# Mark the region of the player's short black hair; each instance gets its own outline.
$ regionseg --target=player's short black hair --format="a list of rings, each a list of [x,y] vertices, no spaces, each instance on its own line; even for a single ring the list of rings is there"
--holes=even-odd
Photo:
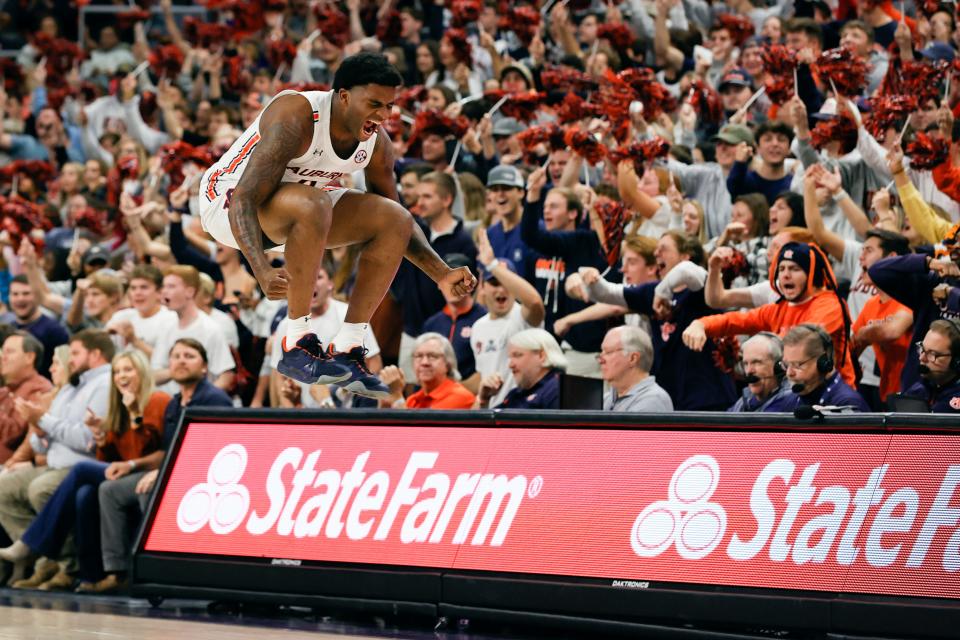
[[[372,84],[394,87],[401,86],[403,82],[402,75],[389,61],[386,57],[378,53],[362,52],[344,59],[335,74],[332,87],[334,91]]]

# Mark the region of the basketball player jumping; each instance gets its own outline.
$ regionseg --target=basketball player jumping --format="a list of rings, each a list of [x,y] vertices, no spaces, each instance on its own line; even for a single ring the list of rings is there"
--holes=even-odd
[[[367,369],[362,344],[369,321],[387,291],[404,256],[424,272],[448,295],[463,296],[477,285],[468,268],[450,269],[431,247],[419,226],[398,202],[392,145],[380,123],[389,117],[402,77],[381,54],[361,53],[345,59],[335,74],[332,91],[285,91],[278,94],[222,158],[206,172],[201,183],[201,219],[204,227],[217,241],[242,251],[268,299],[288,298],[288,325],[278,372],[304,383],[331,383],[361,395],[378,398],[389,396],[389,389]],[[308,326],[311,298],[325,248],[362,244],[355,287],[351,293],[345,323],[326,349]],[[340,177],[364,168],[368,193],[327,185]],[[272,268],[264,251],[284,247],[286,258],[285,268]]]

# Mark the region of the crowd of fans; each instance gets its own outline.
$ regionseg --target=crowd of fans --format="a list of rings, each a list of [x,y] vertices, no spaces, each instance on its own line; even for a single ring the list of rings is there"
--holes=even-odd
[[[759,412],[831,405],[854,411],[895,409],[904,396],[935,412],[960,412],[960,149],[953,119],[960,106],[960,37],[953,4],[877,1],[658,0],[522,2],[440,1],[209,0],[203,8],[160,0],[78,18],[78,2],[11,0],[0,5],[0,48],[16,55],[0,60],[0,298],[4,307],[0,327],[0,527],[10,540],[0,551],[5,577],[16,587],[106,592],[124,586],[133,527],[149,494],[183,406],[551,409],[561,407],[564,377],[603,380],[603,410],[631,412],[708,411]],[[404,261],[364,340],[368,365],[390,389],[390,399],[374,401],[325,385],[306,386],[277,374],[286,304],[265,298],[238,251],[211,241],[197,219],[199,179],[281,90],[325,91],[343,58],[361,51],[382,52],[406,78],[385,128],[392,140],[402,201],[448,265],[473,268],[480,283],[473,295],[446,299],[429,278]],[[347,312],[359,250],[329,249],[315,284],[309,324],[324,345],[336,334]],[[340,178],[341,186],[364,189],[363,174]]]

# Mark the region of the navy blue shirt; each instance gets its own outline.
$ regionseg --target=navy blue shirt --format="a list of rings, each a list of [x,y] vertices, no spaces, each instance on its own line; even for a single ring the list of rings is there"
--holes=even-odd
[[[524,244],[540,254],[534,261],[532,277],[527,278],[534,285],[544,302],[546,330],[552,332],[554,321],[590,306],[581,301],[569,298],[565,293],[564,280],[568,274],[576,273],[581,266],[592,266],[604,272],[608,265],[598,238],[593,230],[576,229],[571,231],[547,231],[540,226],[544,199],[532,203],[526,202],[520,227]],[[574,350],[589,353],[598,352],[607,328],[606,320],[581,323],[573,326],[563,338]]]
[[[560,371],[552,370],[532,387],[525,390],[518,387],[511,390],[500,405],[495,408],[508,409],[559,409]]]
[[[457,360],[459,373],[463,379],[468,378],[474,374],[476,370],[473,350],[470,343],[472,326],[478,319],[486,314],[487,310],[481,305],[474,303],[468,310],[457,316],[453,316],[454,310],[448,305],[425,321],[423,327],[423,332],[435,332],[445,336],[452,344]]]
[[[735,162],[732,167],[727,178],[727,186],[732,200],[749,193],[761,193],[766,197],[769,206],[772,206],[778,195],[789,190],[793,176],[790,172],[778,180],[766,180],[754,171],[749,169],[747,163]]]
[[[624,286],[623,296],[631,310],[649,316],[655,357],[651,373],[655,375],[658,383],[672,398],[675,410],[724,410],[734,403],[736,396],[734,385],[730,377],[719,370],[713,362],[714,343],[709,339],[701,351],[692,351],[682,343],[682,334],[692,321],[716,312],[706,305],[703,290],[695,292],[688,290],[673,293],[673,316],[665,322],[656,319],[653,312],[653,303],[657,281],[636,286]]]
[[[417,336],[423,332],[423,324],[426,319],[444,308],[445,301],[437,285],[425,274],[407,260],[403,259],[390,289],[396,300],[402,305],[403,331],[411,336]],[[439,236],[430,244],[440,257],[455,253],[465,254],[472,263],[476,261],[477,250],[471,237],[464,229],[463,222],[458,220],[452,232]],[[419,224],[427,238],[431,237],[430,229],[422,219],[414,216],[415,223]]]
[[[204,377],[197,385],[187,407],[228,407],[233,406],[232,398],[225,392],[211,383]],[[181,410],[182,392],[177,392],[167,405],[163,418],[164,428],[162,450],[169,451],[180,418]]]
[[[952,318],[960,318],[960,279],[954,278],[941,279],[938,274],[929,270],[926,264],[926,254],[913,254],[886,258],[878,261],[868,269],[870,279],[876,287],[912,310],[914,315],[913,334],[906,357],[901,377],[901,389],[909,389],[920,381],[918,369],[919,360],[915,344],[924,338],[932,322],[943,317]],[[943,305],[936,303],[931,296],[933,291],[940,283],[947,283],[954,288]]]
[[[932,413],[960,413],[960,378],[955,378],[953,381],[942,387],[937,387],[922,379],[906,391],[903,395],[924,400],[930,408]]]
[[[490,227],[487,231],[488,238],[495,257],[500,258],[506,258],[512,261],[519,271],[525,263],[532,251],[523,241],[521,237],[521,224],[517,225],[509,231],[504,231],[503,222],[498,222]]]
[[[30,323],[23,324],[14,321],[14,326],[19,330],[25,330],[35,337],[42,344],[44,349],[42,361],[37,366],[38,372],[49,378],[49,370],[55,348],[68,342],[69,337],[66,328],[56,320],[45,315],[41,314],[38,319]]]
[[[870,408],[859,393],[846,384],[839,372],[835,372],[833,376],[824,383],[806,395],[799,395],[791,391],[781,397],[776,401],[767,405],[763,412],[786,412],[791,413],[800,406],[824,405],[843,406],[852,406],[854,411],[870,412]]]

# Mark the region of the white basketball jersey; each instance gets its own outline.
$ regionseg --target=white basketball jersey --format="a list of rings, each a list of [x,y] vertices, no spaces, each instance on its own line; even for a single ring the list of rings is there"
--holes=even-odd
[[[281,182],[294,182],[318,188],[323,188],[343,176],[364,168],[369,163],[377,141],[377,134],[360,143],[348,159],[340,158],[334,150],[330,138],[330,122],[333,91],[319,91],[299,92],[288,90],[279,93],[270,102],[283,95],[299,93],[310,102],[315,126],[310,147],[304,154],[288,162]],[[218,161],[208,169],[203,180],[205,197],[210,203],[235,187],[244,171],[250,156],[260,140],[259,125],[263,110],[253,123]]]

